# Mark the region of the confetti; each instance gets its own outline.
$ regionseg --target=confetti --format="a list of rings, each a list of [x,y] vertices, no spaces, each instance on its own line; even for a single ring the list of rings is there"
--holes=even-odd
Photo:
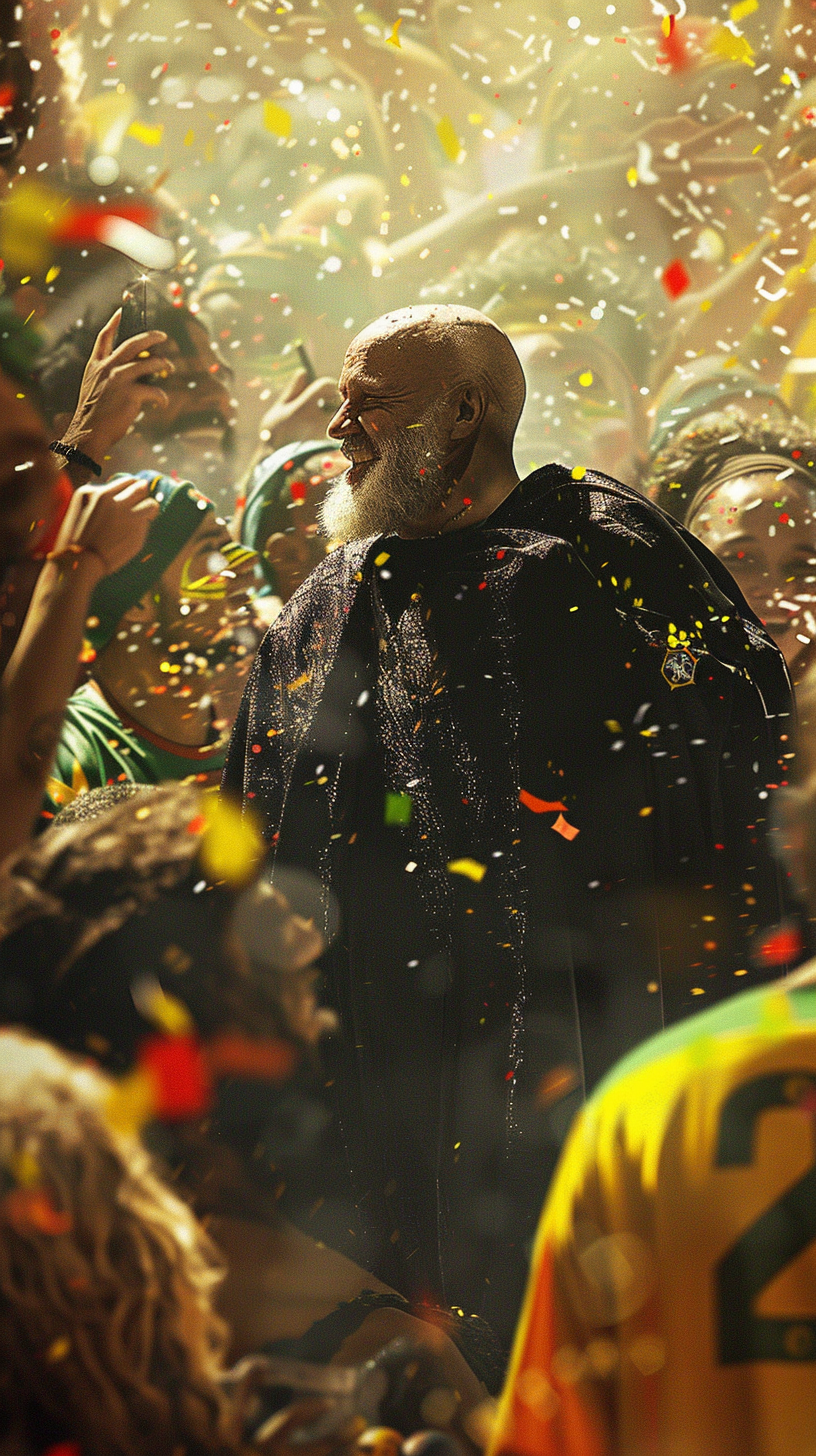
[[[451,118],[445,114],[436,125],[436,132],[443,150],[449,161],[456,162],[462,150],[461,145]]]
[[[276,136],[287,138],[292,134],[292,118],[288,111],[272,100],[265,99],[263,109],[263,119],[266,130]]]
[[[151,126],[138,121],[133,121],[128,128],[127,134],[144,145],[150,147],[155,147],[161,144],[164,133],[163,123]]]
[[[202,837],[199,853],[202,866],[209,879],[216,882],[221,881],[240,886],[253,879],[265,855],[265,845],[251,813],[244,813],[226,797],[208,794],[204,797],[202,810],[207,826]]]
[[[67,1357],[71,1349],[71,1341],[66,1335],[55,1339],[48,1347],[45,1353],[46,1360],[50,1363],[58,1363]]]
[[[157,1036],[146,1039],[138,1050],[138,1068],[152,1081],[153,1115],[169,1121],[185,1120],[200,1115],[210,1106],[212,1086],[204,1050],[195,1035],[180,1036]]]
[[[668,295],[672,298],[677,298],[689,287],[691,280],[686,268],[681,259],[675,258],[664,270],[661,277],[661,282]]]
[[[387,38],[386,43],[393,45],[397,48],[401,48],[401,44],[398,33],[402,22],[402,17],[399,17],[395,22],[391,34]]]
[[[11,1191],[0,1201],[0,1214],[21,1234],[32,1232],[54,1237],[70,1233],[73,1228],[73,1220],[70,1213],[56,1209],[48,1193],[43,1188],[19,1188]]]
[[[412,815],[412,800],[410,794],[386,792],[385,800],[384,823],[388,825],[395,825],[404,826],[410,824]]]
[[[481,882],[486,872],[486,866],[481,864],[474,859],[465,857],[448,862],[446,867],[449,873],[464,876],[477,883]]]
[[[716,27],[709,39],[706,47],[708,54],[729,62],[742,62],[752,67],[755,65],[754,56],[754,51],[745,37],[736,35],[725,25]]]
[[[556,832],[568,841],[572,841],[580,832],[578,828],[568,823],[563,814],[559,814],[558,817],[551,827]]]
[[[522,789],[519,794],[519,799],[522,804],[534,813],[538,814],[559,811],[566,811],[567,806],[560,801],[545,801]]]

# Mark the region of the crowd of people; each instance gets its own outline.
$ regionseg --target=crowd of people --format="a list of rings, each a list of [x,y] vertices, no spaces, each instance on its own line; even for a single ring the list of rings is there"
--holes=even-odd
[[[573,14],[557,0],[433,0],[395,10],[316,0],[20,0],[0,16],[0,1456],[474,1456],[812,1456],[816,1448],[816,365],[816,50],[812,2],[744,0],[705,17],[672,0],[618,0]]]

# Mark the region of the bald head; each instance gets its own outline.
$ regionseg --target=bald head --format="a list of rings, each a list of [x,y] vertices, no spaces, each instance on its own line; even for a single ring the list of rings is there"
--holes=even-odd
[[[367,326],[353,339],[346,356],[347,361],[362,354],[394,370],[418,375],[435,395],[438,388],[455,389],[467,384],[477,385],[485,392],[495,431],[512,444],[525,399],[526,387],[521,364],[507,335],[486,315],[465,306],[440,305],[412,305],[384,315]]]
[[[327,432],[339,441],[352,466],[327,496],[322,513],[323,528],[331,538],[346,540],[380,534],[428,535],[474,523],[492,511],[517,482],[512,455],[513,440],[524,401],[525,387],[522,368],[507,336],[487,317],[463,306],[425,305],[402,309],[381,317],[358,334],[348,348],[339,383],[343,401]]]

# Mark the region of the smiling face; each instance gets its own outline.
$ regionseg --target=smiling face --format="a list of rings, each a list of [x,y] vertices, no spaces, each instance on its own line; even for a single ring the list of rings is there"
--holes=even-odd
[[[801,478],[793,475],[780,482],[769,472],[740,477],[715,488],[688,522],[689,528],[708,546],[731,573],[783,653],[796,683],[816,654],[816,496]]]
[[[344,540],[399,532],[401,528],[422,520],[438,507],[453,486],[450,440],[451,408],[445,397],[449,385],[443,352],[426,349],[404,334],[377,339],[361,334],[347,352],[339,384],[343,402],[327,429],[330,437],[337,440],[351,465],[327,496],[321,515],[324,530],[333,539]]]

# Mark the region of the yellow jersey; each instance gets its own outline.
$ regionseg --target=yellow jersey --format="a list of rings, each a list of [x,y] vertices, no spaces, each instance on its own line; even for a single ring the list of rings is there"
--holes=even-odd
[[[783,982],[742,994],[653,1038],[617,1065],[586,1105],[569,1135],[539,1226],[528,1288],[489,1456],[816,1456],[816,961]]]

